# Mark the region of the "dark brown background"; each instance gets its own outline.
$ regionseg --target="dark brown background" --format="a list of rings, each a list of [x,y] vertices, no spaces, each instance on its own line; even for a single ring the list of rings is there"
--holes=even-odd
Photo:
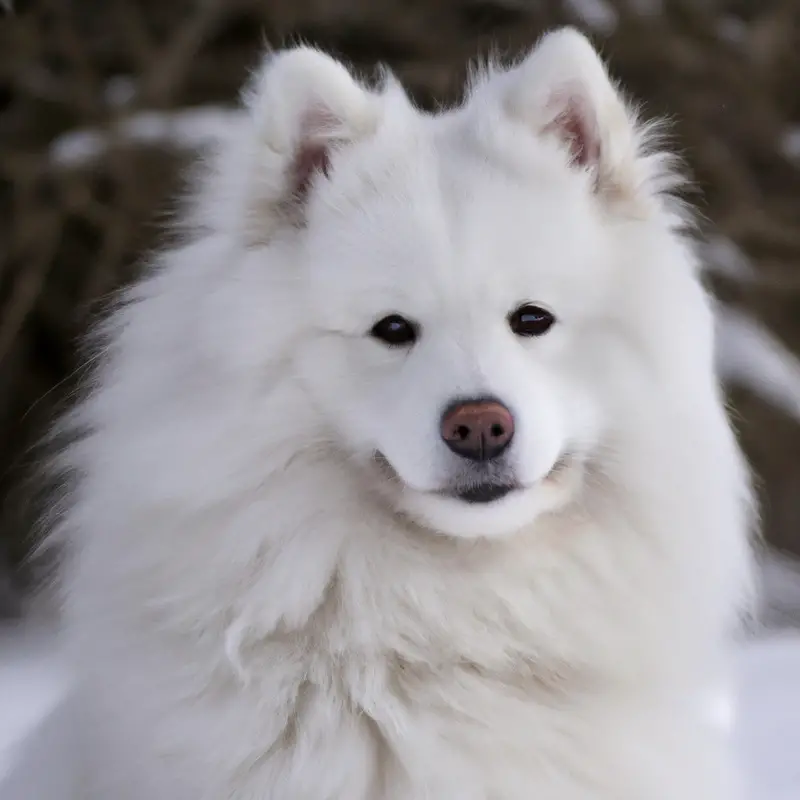
[[[580,22],[560,0],[117,0],[17,0],[14,13],[0,17],[0,549],[17,562],[28,547],[32,505],[20,483],[36,467],[37,455],[28,449],[75,382],[76,341],[103,296],[134,275],[140,254],[157,242],[182,157],[154,147],[116,147],[87,167],[69,169],[52,162],[50,146],[61,134],[85,127],[104,127],[118,114],[212,103],[230,105],[265,41],[277,45],[299,38],[319,43],[366,69],[379,60],[389,63],[424,107],[457,98],[467,60],[494,47],[507,54],[529,47],[548,26]],[[701,208],[710,229],[730,237],[750,257],[758,273],[756,282],[714,279],[719,296],[756,314],[786,343],[800,353],[800,165],[781,153],[785,131],[800,124],[800,0],[663,0],[663,14],[649,15],[636,10],[658,2],[605,0],[619,14],[615,30],[593,36],[629,92],[645,102],[647,114],[668,114],[675,120],[676,143],[689,162],[702,191]],[[800,551],[800,426],[752,395],[735,393],[733,413],[762,482],[766,530],[772,543]],[[124,109],[108,101],[108,85],[126,86],[129,79],[137,91]]]

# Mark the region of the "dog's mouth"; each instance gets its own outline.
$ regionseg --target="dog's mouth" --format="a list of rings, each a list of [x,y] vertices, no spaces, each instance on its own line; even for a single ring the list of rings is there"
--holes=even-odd
[[[453,497],[470,504],[486,504],[498,501],[513,491],[522,488],[516,484],[481,483],[462,489],[457,489],[453,491],[444,492],[443,494]]]
[[[479,475],[462,476],[448,486],[431,492],[440,496],[455,499],[471,505],[486,505],[500,501],[512,493],[523,491],[529,487],[518,482],[506,467],[498,467],[485,476]],[[546,484],[557,480],[568,468],[572,458],[569,454],[563,454],[553,465],[546,475],[537,482]],[[386,456],[379,451],[374,451],[373,459],[382,474],[391,481],[404,483]]]
[[[440,492],[443,496],[449,496],[470,504],[489,504],[500,500],[513,492],[521,491],[534,487],[524,485],[510,478],[506,479],[496,477],[485,481],[472,482],[463,487],[459,486]],[[536,483],[547,484],[557,480],[562,473],[568,468],[571,458],[565,454],[556,461],[546,475]]]

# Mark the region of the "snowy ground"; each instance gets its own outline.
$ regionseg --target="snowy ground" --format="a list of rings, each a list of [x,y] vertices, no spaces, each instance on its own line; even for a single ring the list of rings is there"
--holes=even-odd
[[[56,655],[52,634],[40,626],[28,628],[11,628],[0,631],[0,800],[76,800],[73,743],[75,738],[70,719],[68,681]]]
[[[38,628],[0,631],[0,800],[75,800],[72,744],[74,737],[70,722],[67,682],[55,656],[51,637]],[[735,715],[734,739],[750,782],[749,800],[800,800],[800,632],[771,634],[749,644],[739,654],[739,693]]]
[[[751,644],[740,654],[740,695],[734,734],[736,746],[746,767],[750,782],[749,797],[753,800],[800,800],[800,632],[775,636]]]

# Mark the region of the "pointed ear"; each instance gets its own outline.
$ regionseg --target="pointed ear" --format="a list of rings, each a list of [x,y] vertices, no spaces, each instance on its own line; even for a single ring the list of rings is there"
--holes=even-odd
[[[635,121],[613,84],[600,58],[588,40],[574,29],[566,28],[547,35],[524,61],[505,75],[504,107],[509,115],[526,125],[537,135],[551,138],[560,144],[569,161],[575,168],[590,171],[597,192],[630,192],[637,188],[636,162],[638,145]]]
[[[247,240],[256,243],[266,241],[276,225],[289,221],[295,224],[302,224],[305,203],[315,183],[329,175],[336,151],[371,133],[377,125],[378,96],[360,85],[341,63],[315,49],[302,47],[268,55],[244,95],[247,116],[241,138],[229,148],[227,159],[236,161],[235,170],[244,189],[242,214]]]

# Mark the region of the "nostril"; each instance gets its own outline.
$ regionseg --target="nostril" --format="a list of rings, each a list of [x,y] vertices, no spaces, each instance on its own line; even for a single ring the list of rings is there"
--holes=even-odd
[[[505,431],[502,425],[498,423],[494,423],[490,429],[490,433],[493,438],[500,438],[505,435]]]
[[[461,441],[465,441],[471,436],[471,431],[469,427],[465,425],[458,425],[454,431],[455,435],[454,437]]]

